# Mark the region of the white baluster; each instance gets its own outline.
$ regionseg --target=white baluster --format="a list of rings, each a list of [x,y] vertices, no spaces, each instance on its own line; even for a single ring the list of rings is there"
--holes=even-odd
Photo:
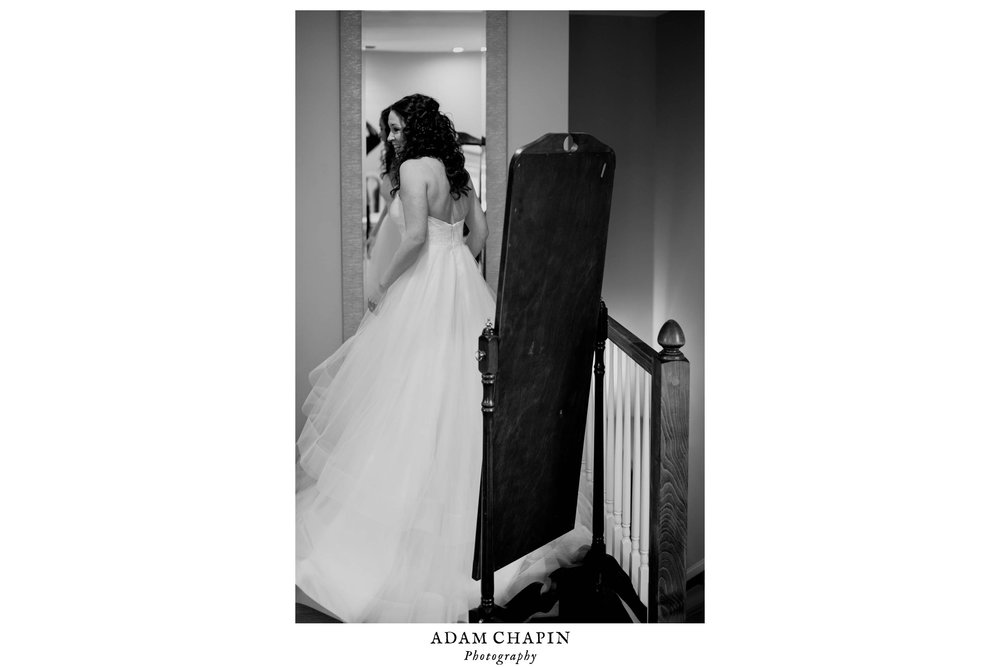
[[[622,570],[627,574],[630,570],[631,542],[630,529],[632,510],[631,489],[632,463],[632,422],[635,417],[632,410],[632,387],[635,365],[634,361],[626,355],[624,367],[624,377],[622,397],[624,422],[622,448],[622,465],[620,476],[622,491],[622,532],[620,548]]]
[[[632,500],[632,530],[629,563],[630,567],[629,572],[633,587],[639,592],[639,554],[642,508],[641,476],[642,472],[642,430],[644,426],[641,418],[642,396],[641,392],[644,382],[645,371],[636,365],[633,374],[631,412],[633,421],[632,456],[631,476]]]
[[[616,415],[616,423],[614,455],[614,513],[613,554],[620,565],[622,561],[621,541],[622,537],[622,510],[623,490],[622,480],[623,458],[623,449],[625,414],[622,400],[623,396],[624,382],[625,359],[622,351],[617,348],[616,388],[615,393]]]
[[[608,355],[608,366],[606,374],[606,385],[604,398],[606,421],[605,425],[606,429],[604,444],[604,509],[605,517],[604,538],[606,543],[611,542],[613,533],[613,465],[615,410],[614,395],[615,388],[614,371],[616,366],[615,347],[609,340],[607,345]],[[613,553],[613,549],[609,552]]]
[[[639,594],[641,600],[648,608],[649,574],[649,543],[651,493],[650,486],[650,424],[651,408],[650,404],[651,382],[651,376],[645,376],[644,381],[642,445],[642,454],[641,497],[645,506],[641,513]]]

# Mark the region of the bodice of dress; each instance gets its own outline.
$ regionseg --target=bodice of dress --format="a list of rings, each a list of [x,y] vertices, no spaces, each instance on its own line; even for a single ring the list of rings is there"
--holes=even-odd
[[[451,224],[428,215],[428,243],[432,245],[453,246],[459,246],[464,243],[463,230],[464,219]]]
[[[434,246],[459,246],[464,244],[463,226],[464,218],[451,224],[446,221],[428,215],[427,244]],[[401,235],[405,229],[401,200],[396,196],[390,205],[389,216],[398,227]]]

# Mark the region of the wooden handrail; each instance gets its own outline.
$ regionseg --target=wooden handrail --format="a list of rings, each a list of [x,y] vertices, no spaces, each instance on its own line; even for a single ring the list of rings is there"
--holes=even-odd
[[[608,337],[615,345],[621,349],[638,365],[648,373],[652,373],[654,360],[659,355],[654,349],[640,339],[623,325],[609,315],[608,320]]]

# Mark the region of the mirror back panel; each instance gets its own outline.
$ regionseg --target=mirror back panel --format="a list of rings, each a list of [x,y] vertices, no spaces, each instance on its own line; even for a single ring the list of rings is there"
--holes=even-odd
[[[518,150],[510,162],[498,292],[496,330],[500,340],[494,421],[494,477],[493,524],[494,564],[498,569],[569,531],[574,527],[607,239],[615,165],[614,151],[588,134],[548,134]],[[474,576],[478,577],[479,543],[478,538]]]

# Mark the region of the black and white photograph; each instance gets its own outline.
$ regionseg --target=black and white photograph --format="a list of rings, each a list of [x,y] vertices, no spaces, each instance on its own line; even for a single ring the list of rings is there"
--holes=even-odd
[[[693,6],[433,3],[425,6],[215,0],[50,2],[0,4],[0,406],[0,614],[2,666],[562,666],[636,664],[687,666],[997,665],[1000,542],[996,532],[1000,461],[1000,312],[994,305],[1000,277],[999,13],[988,3],[705,1]]]
[[[704,622],[704,11],[301,11],[296,13],[297,297],[296,621],[303,622]]]

